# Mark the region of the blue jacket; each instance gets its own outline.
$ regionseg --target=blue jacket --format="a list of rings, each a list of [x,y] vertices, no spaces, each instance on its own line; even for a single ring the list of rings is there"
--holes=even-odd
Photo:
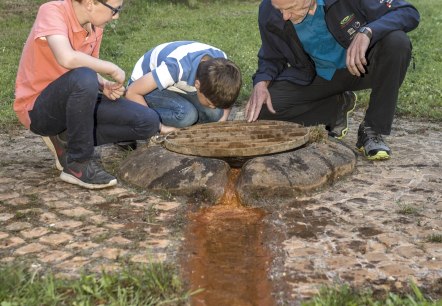
[[[258,21],[262,44],[258,54],[258,68],[253,77],[253,84],[263,81],[285,80],[300,85],[309,85],[316,75],[313,61],[303,49],[294,27],[291,21],[284,21],[280,12],[272,6],[271,0],[263,0],[259,8]],[[367,26],[372,29],[373,36],[370,43],[370,47],[390,32],[400,30],[407,32],[412,30],[418,26],[420,16],[415,7],[403,0],[325,0],[325,18],[329,31],[344,48],[348,48],[352,39],[360,27]]]

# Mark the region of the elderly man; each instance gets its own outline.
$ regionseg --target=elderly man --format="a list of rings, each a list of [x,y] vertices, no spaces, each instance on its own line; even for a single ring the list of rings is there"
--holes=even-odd
[[[356,96],[353,91],[371,89],[370,102],[363,121],[359,126],[357,147],[369,160],[379,160],[391,158],[391,150],[381,136],[390,134],[398,97],[399,89],[405,77],[411,57],[411,43],[406,33],[416,28],[419,22],[419,13],[412,5],[402,0],[262,0],[259,11],[259,26],[262,44],[258,54],[258,68],[253,77],[254,88],[246,107],[246,117],[249,122],[259,119],[286,120],[307,125],[325,124],[330,135],[340,139],[346,135],[348,128],[348,115],[355,108]]]

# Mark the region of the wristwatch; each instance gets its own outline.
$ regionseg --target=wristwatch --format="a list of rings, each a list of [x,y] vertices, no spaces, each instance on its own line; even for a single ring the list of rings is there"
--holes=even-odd
[[[364,34],[368,36],[367,37],[371,40],[372,36],[372,33],[368,27],[362,26],[364,27],[362,27],[357,31]]]

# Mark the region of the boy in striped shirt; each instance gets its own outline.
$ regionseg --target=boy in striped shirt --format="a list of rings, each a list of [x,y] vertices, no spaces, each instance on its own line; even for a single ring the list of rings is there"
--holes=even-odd
[[[232,61],[228,60],[226,54],[218,48],[202,43],[191,41],[176,41],[162,44],[148,51],[136,63],[129,81],[126,94],[126,98],[154,109],[159,115],[163,124],[179,128],[190,126],[196,123],[226,121],[229,115],[231,107],[238,97],[242,83],[240,70]]]

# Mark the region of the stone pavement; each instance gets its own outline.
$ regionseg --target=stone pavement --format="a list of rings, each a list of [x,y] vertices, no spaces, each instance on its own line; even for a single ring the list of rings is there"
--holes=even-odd
[[[274,256],[269,276],[274,283],[278,304],[292,304],[314,293],[320,284],[336,281],[347,282],[357,286],[370,286],[376,290],[402,290],[411,277],[433,297],[442,297],[442,183],[442,127],[438,124],[397,119],[391,136],[386,138],[393,151],[393,159],[382,162],[371,162],[359,157],[354,173],[327,189],[309,196],[296,198],[289,204],[272,208],[264,221],[272,234],[266,246],[273,252]],[[51,269],[60,275],[74,276],[84,269],[91,271],[113,271],[129,262],[148,262],[152,260],[175,260],[182,240],[181,230],[186,222],[184,215],[176,212],[189,207],[182,199],[176,199],[167,194],[154,195],[121,183],[115,188],[93,191],[86,190],[60,181],[53,158],[41,139],[28,131],[19,130],[0,134],[0,262],[24,262],[36,269]],[[112,146],[106,146],[101,148],[105,167],[115,171],[125,154]],[[362,116],[358,112],[352,119],[350,132],[344,142],[350,147],[355,146],[357,126]]]
[[[273,220],[268,222],[280,229],[283,248],[280,252],[282,259],[279,265],[274,263],[272,276],[288,285],[290,294],[281,294],[281,300],[291,300],[296,301],[317,291],[318,284],[329,283],[333,280],[337,282],[348,282],[358,287],[370,286],[374,290],[381,293],[385,290],[404,291],[412,279],[434,298],[442,299],[442,127],[438,124],[397,119],[395,123],[392,135],[386,138],[393,151],[393,158],[387,161],[377,162],[368,161],[359,155],[354,173],[335,184],[330,188],[311,196],[301,197],[280,211],[273,212]],[[356,142],[357,127],[362,118],[362,114],[358,112],[352,117],[350,133],[343,142],[353,149]]]
[[[114,188],[96,191],[92,191],[62,182],[59,178],[59,172],[55,167],[54,160],[41,138],[26,131],[17,131],[10,135],[0,134],[1,157],[0,187],[0,262],[24,262],[37,269],[45,269],[50,268],[58,274],[69,276],[78,275],[81,270],[99,271],[103,270],[110,271],[117,269],[128,261],[145,263],[154,260],[162,261],[168,257],[167,250],[171,242],[167,228],[161,225],[161,221],[166,218],[170,211],[176,208],[180,203],[156,196],[121,185]],[[114,147],[104,148],[118,156],[123,154]],[[110,154],[103,151],[103,157]]]

